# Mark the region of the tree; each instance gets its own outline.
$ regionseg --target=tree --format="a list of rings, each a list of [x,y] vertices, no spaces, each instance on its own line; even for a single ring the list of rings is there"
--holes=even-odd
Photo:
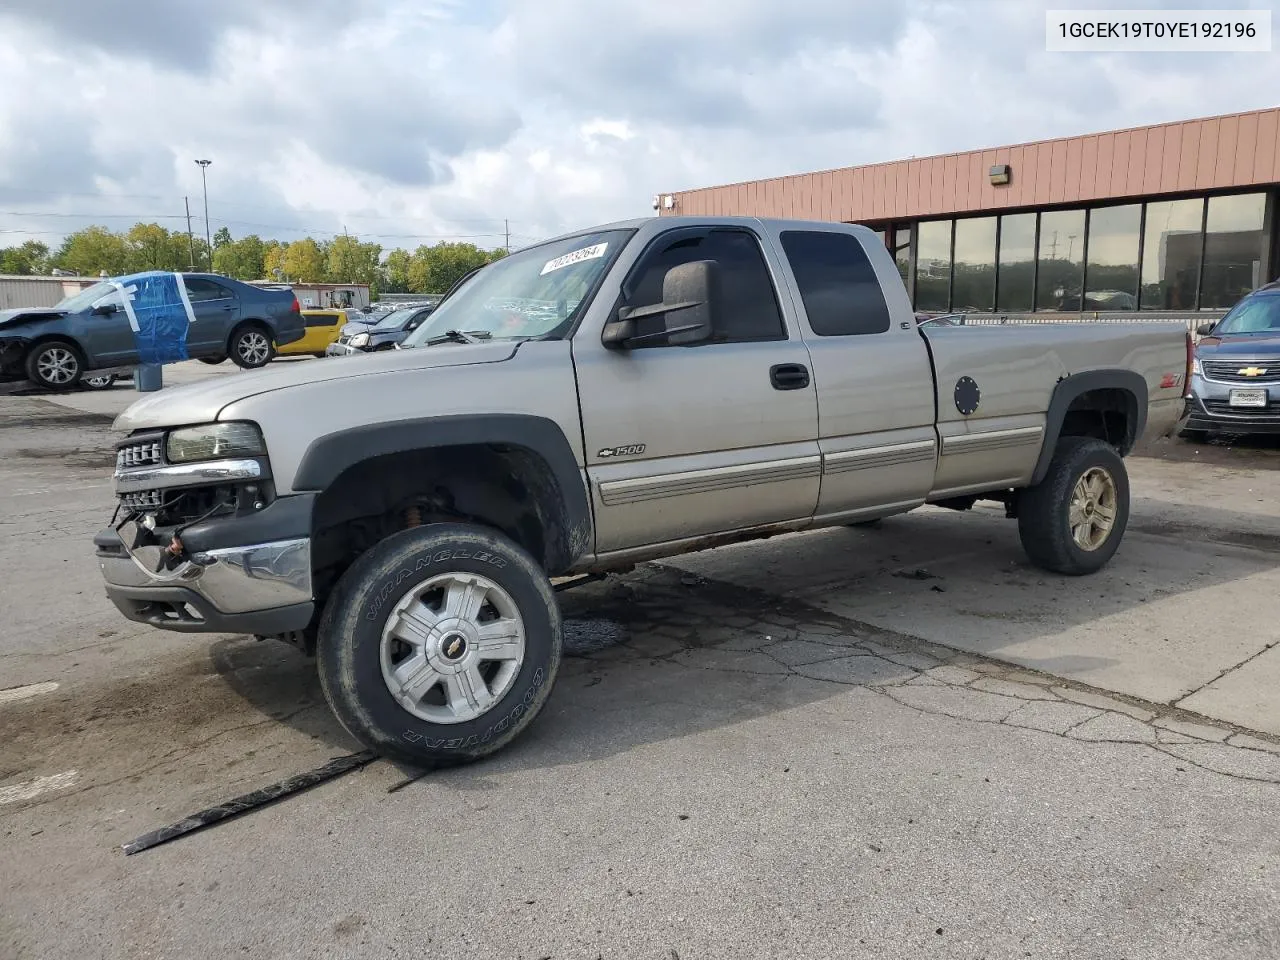
[[[0,248],[0,274],[33,275],[41,275],[48,274],[50,269],[50,259],[48,246],[40,241],[29,240],[16,247]]]
[[[225,225],[216,231],[213,236],[212,241],[215,252],[220,248],[233,242],[229,229]]]
[[[190,252],[187,236],[182,233],[172,233],[165,228],[156,224],[137,223],[133,226],[123,238],[128,252],[126,267],[128,273],[153,270],[178,271],[189,266]]]
[[[445,293],[460,279],[472,270],[499,258],[497,251],[485,251],[470,243],[454,242],[443,242],[432,246],[421,246],[413,253],[408,270],[408,285],[411,292],[420,293]]]
[[[360,243],[357,238],[343,235],[335,238],[329,245],[327,252],[327,272],[329,281],[336,283],[358,283],[375,284],[378,279],[378,266],[381,253],[381,245],[374,243]]]
[[[126,273],[128,269],[129,250],[124,237],[101,226],[91,226],[67,236],[54,259],[54,265],[83,276],[95,276],[104,271],[109,275]]]
[[[313,238],[308,237],[289,244],[285,249],[282,261],[283,273],[287,279],[298,281],[324,281],[327,271],[325,253]]]
[[[388,254],[382,267],[380,289],[390,293],[402,293],[409,292],[409,271],[411,263],[411,254],[405,249],[395,249]]]
[[[263,253],[263,269],[264,277],[268,279],[276,279],[284,276],[284,253],[287,246],[278,240],[271,240],[265,245]]]
[[[213,260],[214,271],[237,279],[246,280],[261,279],[267,277],[265,257],[269,247],[257,235],[249,235],[237,241],[228,240],[220,245],[216,236]]]

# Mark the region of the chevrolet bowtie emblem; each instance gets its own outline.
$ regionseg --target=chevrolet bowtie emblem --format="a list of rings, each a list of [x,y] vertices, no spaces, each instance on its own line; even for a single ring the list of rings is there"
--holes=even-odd
[[[1261,368],[1253,366],[1241,368],[1237,371],[1238,375],[1249,377],[1254,377],[1262,375],[1267,372],[1267,368]]]

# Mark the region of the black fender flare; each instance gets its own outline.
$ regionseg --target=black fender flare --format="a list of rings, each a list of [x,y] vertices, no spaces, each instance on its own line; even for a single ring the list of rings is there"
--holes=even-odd
[[[593,523],[588,493],[575,454],[560,426],[548,418],[519,414],[448,415],[444,416],[402,420],[352,428],[325,435],[311,442],[301,459],[291,486],[297,492],[326,490],[348,467],[381,456],[454,446],[493,445],[521,448],[543,459],[555,480],[564,528],[554,540],[558,544],[551,565],[557,571],[567,569],[579,558],[593,549]]]
[[[1042,481],[1047,474],[1068,410],[1073,402],[1082,395],[1095,390],[1112,389],[1123,391],[1131,396],[1135,407],[1131,410],[1133,430],[1132,439],[1135,444],[1145,431],[1148,406],[1148,388],[1145,379],[1135,371],[1123,369],[1102,369],[1071,375],[1059,380],[1054,389],[1046,416],[1044,439],[1040,455],[1031,479],[1033,485]],[[1126,448],[1120,451],[1123,456],[1130,451]]]

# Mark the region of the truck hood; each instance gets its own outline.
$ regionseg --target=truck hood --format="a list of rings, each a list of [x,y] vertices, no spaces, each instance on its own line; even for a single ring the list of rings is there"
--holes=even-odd
[[[254,396],[299,385],[415,370],[505,361],[515,354],[519,341],[496,341],[478,344],[440,344],[435,346],[334,358],[277,363],[258,371],[239,371],[213,377],[202,382],[164,389],[136,401],[115,419],[113,428],[122,431],[212,422],[228,404]]]
[[[28,321],[59,317],[65,315],[65,311],[49,308],[16,308],[18,309],[0,310],[0,328]]]
[[[1198,355],[1203,359],[1242,357],[1280,357],[1280,331],[1269,333],[1260,333],[1202,337],[1197,346]]]

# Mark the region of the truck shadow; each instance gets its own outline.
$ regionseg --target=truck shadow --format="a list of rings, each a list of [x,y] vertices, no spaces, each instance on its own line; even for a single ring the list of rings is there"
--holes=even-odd
[[[983,509],[966,515],[936,510],[888,520],[879,528],[827,530],[728,548],[634,571],[560,594],[565,626],[565,656],[555,690],[538,721],[510,747],[483,764],[448,773],[451,784],[483,788],[483,771],[582,762],[668,740],[732,726],[860,689],[874,693],[914,681],[927,683],[926,671],[951,664],[974,668],[973,654],[1014,661],[1029,669],[1077,678],[1104,673],[1125,658],[1157,677],[1202,630],[1195,618],[1161,617],[1169,636],[1153,646],[1121,651],[1104,638],[1136,613],[1146,619],[1155,606],[1239,581],[1280,562],[1280,530],[1257,529],[1258,517],[1217,508],[1173,508],[1165,503],[1158,516],[1137,511],[1130,536],[1110,566],[1090,578],[1060,578],[1031,567],[1018,546],[1016,524]],[[236,639],[215,643],[213,660],[228,686],[259,711],[337,747],[353,744],[324,705],[312,661],[284,645]],[[1204,593],[1192,601],[1207,622],[1227,615]],[[1034,653],[1019,648],[1044,637]]]

